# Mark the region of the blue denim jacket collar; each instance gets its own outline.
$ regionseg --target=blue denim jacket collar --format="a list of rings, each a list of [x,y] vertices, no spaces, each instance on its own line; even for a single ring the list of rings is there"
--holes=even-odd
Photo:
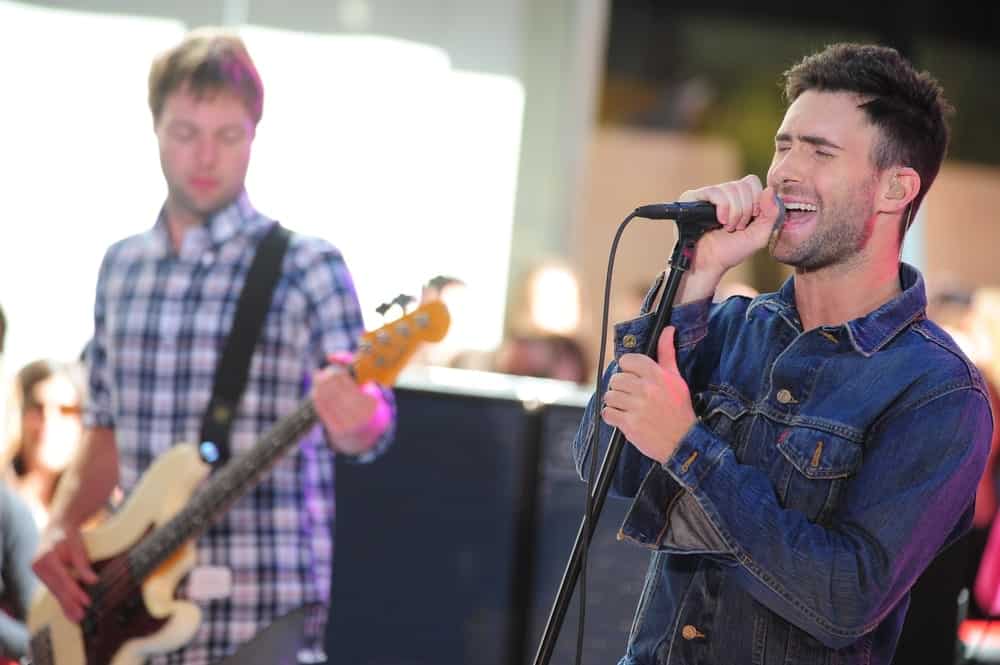
[[[870,357],[890,342],[912,322],[923,317],[927,304],[923,278],[915,268],[905,263],[900,263],[900,275],[901,293],[875,310],[864,316],[848,321],[844,325],[853,348],[865,357]],[[758,306],[765,306],[775,311],[787,322],[801,332],[802,326],[795,305],[794,278],[789,277],[778,292],[757,297],[747,308],[747,318]]]

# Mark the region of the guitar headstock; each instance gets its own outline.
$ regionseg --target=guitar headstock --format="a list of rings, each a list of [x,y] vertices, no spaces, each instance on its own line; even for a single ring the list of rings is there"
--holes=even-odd
[[[442,301],[430,301],[404,316],[362,336],[353,365],[353,374],[358,383],[373,381],[383,385],[391,385],[416,351],[420,343],[440,341],[446,335],[450,322],[450,314]]]

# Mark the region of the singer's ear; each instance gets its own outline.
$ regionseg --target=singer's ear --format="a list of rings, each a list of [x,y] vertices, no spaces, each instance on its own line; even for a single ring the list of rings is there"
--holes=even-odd
[[[912,200],[916,197],[920,190],[920,176],[915,170],[909,167],[892,167],[883,173],[881,179],[881,191],[880,212],[891,213],[901,213]]]

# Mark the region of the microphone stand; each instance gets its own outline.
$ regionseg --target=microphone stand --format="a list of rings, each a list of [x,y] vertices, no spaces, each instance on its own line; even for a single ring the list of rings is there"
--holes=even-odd
[[[589,547],[594,527],[602,511],[625,440],[621,431],[615,427],[600,467],[591,498],[591,520],[583,519],[579,528],[570,558],[564,572],[534,660],[533,665],[548,665],[580,574],[584,551]],[[655,360],[658,340],[662,331],[670,319],[677,290],[684,272],[689,269],[695,245],[704,233],[720,226],[713,218],[677,224],[678,238],[670,259],[670,267],[665,289],[658,306],[654,328],[642,353]]]

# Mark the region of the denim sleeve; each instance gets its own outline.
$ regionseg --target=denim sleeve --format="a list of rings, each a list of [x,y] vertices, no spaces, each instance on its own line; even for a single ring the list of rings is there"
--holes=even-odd
[[[643,352],[648,342],[655,322],[655,313],[650,313],[616,325],[614,339],[614,360],[605,371],[598,389],[590,399],[572,444],[573,455],[578,473],[583,480],[588,479],[591,442],[596,426],[599,433],[596,459],[598,464],[602,461],[609,445],[613,429],[600,419],[599,396],[603,395],[611,376],[618,372],[618,359],[625,353]],[[676,307],[673,311],[670,323],[677,328],[678,361],[683,373],[685,366],[690,366],[692,355],[698,343],[706,335],[710,298]],[[627,441],[622,449],[611,485],[611,494],[620,497],[635,497],[642,482],[654,463]]]
[[[38,537],[34,522],[29,510],[9,489],[0,484],[0,599],[3,605],[14,612],[13,617],[0,610],[0,657],[19,658],[27,654],[28,634],[24,623],[16,618],[25,616],[37,584],[34,574],[31,569],[31,562],[36,550]]]
[[[350,272],[340,252],[324,242],[319,249],[311,247],[301,253],[303,265],[298,275],[299,284],[305,296],[308,309],[307,320],[309,332],[309,346],[314,366],[319,367],[325,365],[330,354],[344,351],[353,353],[357,348],[358,341],[365,331],[362,313]],[[382,454],[394,440],[396,421],[396,407],[393,391],[388,387],[379,387],[391,411],[392,416],[389,427],[371,449],[359,455],[344,457],[352,461],[362,463],[370,462]],[[326,436],[324,427],[319,426],[311,436]]]
[[[738,563],[738,583],[758,601],[831,648],[845,647],[875,628],[898,603],[938,552],[968,528],[976,489],[990,446],[992,419],[987,397],[974,387],[951,388],[890,415],[874,427],[865,446],[865,459],[856,475],[846,484],[842,498],[828,525],[812,523],[800,512],[780,507],[770,480],[758,469],[738,463],[730,446],[699,423],[688,432],[674,455],[662,466],[676,484],[693,497],[722,544]]]

